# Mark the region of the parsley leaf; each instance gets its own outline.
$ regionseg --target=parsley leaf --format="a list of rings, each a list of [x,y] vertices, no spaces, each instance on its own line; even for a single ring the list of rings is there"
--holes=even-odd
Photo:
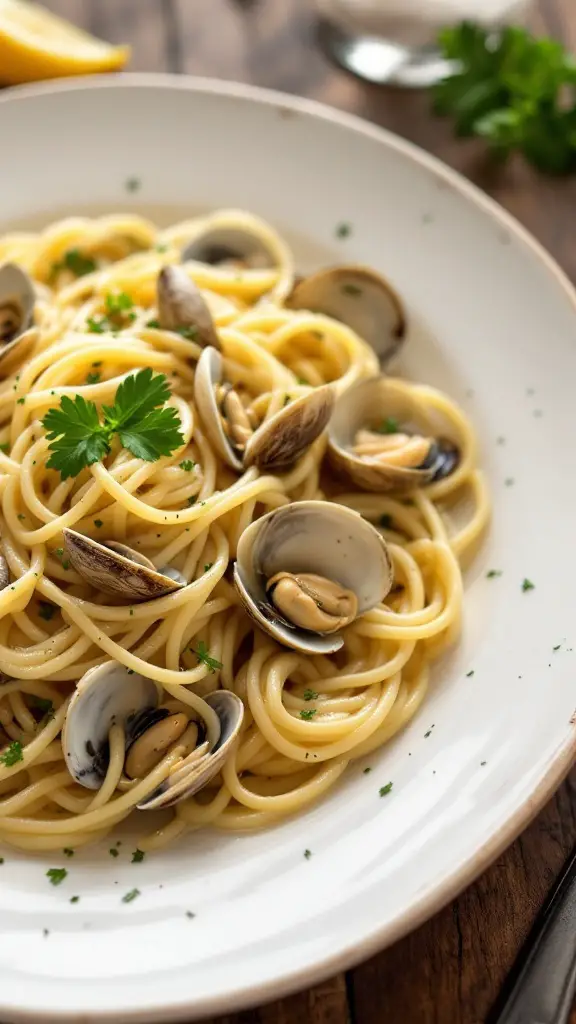
[[[509,26],[497,33],[468,22],[442,30],[439,41],[443,56],[454,66],[454,72],[433,88],[435,112],[453,117],[457,136],[481,136],[498,157],[505,158],[513,152],[520,152],[528,162],[547,173],[568,173],[576,171],[576,105],[572,91],[576,81],[576,67],[573,57],[555,40],[535,37],[521,27]]]
[[[308,701],[318,699],[319,693],[311,689],[307,688],[303,694],[303,700]]]
[[[312,720],[312,719],[317,713],[317,709],[306,709],[299,712],[301,719],[308,721]]]
[[[132,855],[132,863],[139,863],[143,861],[145,856],[145,852],[137,848]]]
[[[0,763],[7,767],[11,767],[23,759],[23,749],[21,743],[18,741],[12,741],[8,747],[0,754]]]
[[[118,387],[112,407],[103,406],[103,422],[100,421],[96,404],[76,395],[73,402],[67,395],[61,398],[60,407],[48,410],[42,422],[47,432],[51,454],[46,466],[60,471],[63,480],[79,474],[81,470],[101,460],[109,452],[112,435],[118,432],[122,445],[134,455],[147,461],[154,461],[164,455],[169,455],[185,441],[179,429],[181,425],[177,412],[171,408],[159,408],[170,398],[170,391],[165,374],[155,374],[149,367],[127,377]]]
[[[192,471],[195,465],[195,461],[187,459],[189,460],[184,460],[179,463],[180,468],[188,472]]]
[[[67,876],[68,872],[65,868],[49,868],[45,875],[49,878],[52,885],[57,886],[61,884]]]
[[[39,608],[38,613],[40,617],[45,621],[51,621],[56,611],[56,607],[52,604],[48,602],[44,601],[39,601]]]
[[[399,421],[394,417],[390,416],[385,418],[383,422],[376,429],[377,432],[383,434],[394,434],[399,432]]]
[[[380,797],[384,797],[390,793],[393,787],[393,783],[389,782],[384,786],[380,788],[379,793]]]
[[[94,384],[99,382],[101,378],[101,374],[98,372],[89,372],[86,377],[85,383],[89,385]]]
[[[501,570],[496,570],[492,569],[486,573],[486,578],[490,579],[493,578],[497,578],[503,575]]]
[[[134,888],[125,894],[122,898],[122,903],[129,903],[136,899],[140,894],[140,890]]]
[[[202,662],[207,665],[211,673],[214,673],[217,669],[221,669],[223,667],[221,662],[211,656],[204,642],[201,640],[198,644],[198,650],[191,648],[192,652],[196,655],[199,663]]]
[[[523,581],[522,586],[522,591],[525,592],[535,589],[535,584],[531,581],[529,579],[525,578]]]
[[[94,259],[84,254],[77,248],[72,248],[64,253],[62,260],[53,264],[51,276],[52,280],[63,270],[68,270],[77,277],[84,276],[93,272],[98,269],[98,265]]]

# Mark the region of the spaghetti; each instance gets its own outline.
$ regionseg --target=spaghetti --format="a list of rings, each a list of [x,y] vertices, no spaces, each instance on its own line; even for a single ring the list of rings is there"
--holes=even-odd
[[[176,264],[197,220],[160,231],[138,216],[64,220],[38,234],[13,234],[0,239],[0,262],[14,261],[30,275],[36,286],[35,333],[24,360],[13,354],[0,363],[0,550],[9,569],[9,583],[0,592],[0,663],[5,679],[0,689],[0,840],[29,851],[77,847],[100,839],[158,787],[184,755],[178,740],[144,778],[129,781],[124,774],[125,740],[121,725],[111,727],[106,778],[96,794],[75,783],[64,762],[61,735],[71,694],[85,673],[109,659],[161,685],[165,707],[191,717],[210,718],[204,695],[220,687],[236,692],[246,707],[241,735],[218,776],[197,794],[176,804],[139,844],[144,851],[160,847],[190,829],[211,824],[230,830],[260,827],[302,810],[335,785],[349,763],[379,748],[412,718],[425,696],[432,662],[459,635],[462,599],[461,561],[474,549],[489,516],[483,473],[477,469],[475,436],[464,413],[440,392],[414,386],[449,422],[460,452],[459,467],[444,479],[399,496],[351,490],[329,470],[324,434],[288,472],[231,471],[211,444],[193,401],[194,372],[201,350],[194,340],[157,326],[156,281],[163,266]],[[396,582],[386,601],[346,627],[344,648],[336,654],[308,656],[279,646],[249,618],[227,573],[242,533],[259,516],[293,502],[314,499],[335,501],[355,510],[379,528],[388,544]],[[296,397],[329,382],[339,394],[379,370],[374,352],[342,322],[284,306],[295,279],[292,257],[282,238],[255,217],[226,210],[217,223],[248,228],[276,258],[274,268],[188,262],[184,267],[203,293],[217,327],[227,378],[266,417],[279,409],[286,394]],[[185,443],[171,455],[149,463],[115,444],[107,457],[67,480],[46,466],[49,444],[40,420],[66,395],[110,406],[122,378],[145,367],[168,376]],[[187,586],[155,599],[127,605],[96,590],[66,559],[62,529],[131,545],[158,566],[171,565],[183,575]],[[453,509],[467,508],[466,521],[455,527]],[[150,819],[139,813],[137,825],[150,832]],[[121,310],[106,298],[129,296]]]

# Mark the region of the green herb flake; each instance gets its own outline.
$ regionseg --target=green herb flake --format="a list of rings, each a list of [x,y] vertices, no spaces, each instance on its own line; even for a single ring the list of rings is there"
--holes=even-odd
[[[394,417],[390,416],[385,418],[383,422],[376,429],[378,433],[389,435],[398,433],[400,429],[399,421]]]
[[[368,766],[363,769],[363,774],[368,774],[372,771],[372,767],[370,766]]]
[[[380,797],[384,797],[390,793],[393,787],[393,782],[388,782],[386,785],[380,788],[379,793]]]
[[[77,895],[70,897],[69,903],[75,904],[79,902],[80,900],[80,896]]]
[[[554,652],[558,651],[561,647],[561,644],[559,644],[555,646],[554,645],[553,650]]]
[[[317,709],[304,709],[306,710],[301,710],[299,714],[301,719],[308,721],[312,720],[317,713]]]
[[[184,460],[179,463],[179,467],[188,473],[194,469],[195,463],[193,460],[187,459],[189,460]]]
[[[155,251],[159,253],[163,253],[167,252],[169,247],[166,243],[158,243],[155,247]]]
[[[196,914],[190,911],[186,911],[186,917],[189,919],[194,919],[196,916]]]
[[[204,566],[204,570],[205,574],[207,572],[213,567],[214,563],[212,562],[208,563],[207,562]]]
[[[101,375],[99,372],[93,373],[94,372],[89,372],[86,377],[86,384],[90,385],[98,383],[101,379]]]
[[[341,286],[341,293],[352,296],[357,297],[362,295],[362,289],[356,285],[352,283],[346,283]]]
[[[350,224],[345,222],[340,222],[336,227],[335,234],[338,239],[346,239],[351,235],[352,229]]]
[[[10,448],[10,444],[7,442],[5,442],[0,444],[0,451],[1,451],[5,454],[9,453]]]
[[[141,187],[141,180],[136,177],[129,177],[125,182],[125,187],[126,191],[130,193],[134,193],[138,191]]]
[[[307,849],[304,851],[304,855],[305,859],[309,860],[311,858],[312,854],[311,850]]]
[[[97,317],[91,316],[87,318],[88,333],[104,334],[107,331],[111,330],[111,326],[107,318],[103,316]]]
[[[6,862],[5,861],[3,857],[0,857],[0,865],[2,865]]]
[[[11,767],[23,760],[23,751],[22,744],[18,741],[12,741],[7,748],[0,753],[0,763],[7,767]]]
[[[133,309],[134,303],[130,296],[124,292],[108,293],[105,298],[105,303],[106,311],[109,316],[117,316]]]
[[[75,852],[72,848],[64,848],[62,852],[63,852],[63,854],[69,858],[73,856],[74,856]]]
[[[103,526],[103,521],[99,519],[95,519],[94,522],[95,527],[100,528]]]
[[[65,270],[69,271],[77,277],[81,277],[94,272],[98,269],[96,261],[90,257],[84,254],[79,249],[73,248],[64,253],[62,260],[53,264],[51,274],[51,280],[53,281],[61,271]]]
[[[486,578],[490,579],[495,578],[501,577],[503,573],[501,570],[497,570],[493,569],[486,573]]]
[[[470,670],[466,673],[466,677],[468,678],[470,678],[475,675],[475,670]]]
[[[140,863],[144,860],[145,852],[137,848],[132,855],[132,863]]]
[[[510,477],[509,477],[505,479],[504,483],[506,487],[508,487],[513,486],[515,482],[514,478]]]
[[[61,884],[66,878],[68,873],[65,868],[49,868],[45,876],[49,878],[50,882],[53,886],[57,886]]]
[[[44,715],[48,715],[53,713],[53,704],[52,700],[40,697],[31,694],[28,699],[31,707],[40,711]]]
[[[119,851],[114,847],[113,847],[109,849],[109,855],[115,858],[119,856]]]
[[[175,329],[175,333],[177,333],[187,340],[195,340],[197,336],[198,332],[198,327],[191,325],[186,326],[182,326]]]
[[[156,319],[150,319],[144,324],[148,328],[154,329],[158,329],[160,328],[160,324],[158,320]]]
[[[20,405],[24,405],[25,403],[25,397],[22,397],[17,400],[17,404]]]
[[[135,888],[125,894],[122,898],[122,903],[130,903],[136,899],[141,894],[139,889]]]
[[[49,622],[53,617],[57,609],[54,605],[48,602],[44,601],[39,601],[39,608],[38,613],[41,618],[45,621]]]
[[[380,518],[380,524],[383,528],[388,529],[392,528],[393,521],[393,517],[389,514],[383,514]]]
[[[535,589],[535,585],[532,581],[525,577],[522,583],[522,591],[525,592]]]
[[[204,642],[200,641],[198,644],[198,649],[190,648],[190,649],[196,656],[199,663],[204,663],[209,669],[212,674],[223,667],[221,662],[211,656]]]
[[[319,693],[311,689],[308,688],[304,690],[303,697],[305,701],[315,700],[319,698]]]

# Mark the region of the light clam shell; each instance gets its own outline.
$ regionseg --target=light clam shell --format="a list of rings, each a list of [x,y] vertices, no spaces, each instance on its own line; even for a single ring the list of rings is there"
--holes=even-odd
[[[17,335],[10,341],[4,344],[0,343],[0,374],[4,376],[11,372],[11,368],[24,358],[30,348],[37,338],[37,331],[31,327],[36,299],[34,286],[28,275],[16,264],[6,263],[0,267],[0,307],[7,303],[13,303],[19,308],[21,316],[21,322]]]
[[[297,628],[284,621],[269,599],[266,590],[266,581],[280,571],[313,573],[329,578],[355,593],[358,601],[358,616],[384,601],[392,585],[392,568],[387,546],[379,532],[356,512],[335,503],[316,501],[303,501],[280,507],[252,523],[241,535],[234,570],[234,581],[244,605],[257,624],[281,644],[308,654],[329,654],[338,650],[344,642],[340,633],[325,635]]]
[[[397,353],[402,344],[406,330],[406,317],[402,302],[394,289],[380,274],[370,268],[356,265],[342,265],[321,270],[297,280],[285,303],[289,308],[320,313],[344,323],[371,346],[383,367]]]
[[[0,554],[0,592],[4,589],[9,585],[10,581],[10,573],[7,561],[4,556]]]
[[[126,546],[112,541],[108,546],[66,527],[63,531],[65,547],[73,567],[89,582],[98,589],[108,594],[117,595],[132,602],[151,600],[179,590],[185,583],[182,577],[174,579],[177,574],[170,570],[170,575],[158,571],[150,560]]]
[[[62,733],[62,745],[67,768],[73,778],[81,785],[89,789],[100,789],[105,775],[105,766],[101,764],[102,754],[106,747],[111,726],[115,721],[125,725],[128,738],[130,734],[130,722],[139,712],[157,707],[161,698],[161,689],[155,682],[135,673],[130,674],[125,667],[113,661],[109,661],[87,671],[78,683],[67,710]]]
[[[328,451],[330,462],[338,473],[349,478],[355,485],[364,490],[375,492],[403,492],[428,483],[434,476],[436,468],[435,463],[426,468],[404,468],[396,466],[388,466],[383,462],[356,455],[351,449],[359,429],[377,425],[387,417],[392,417],[425,436],[436,437],[449,433],[449,427],[439,415],[435,415],[431,407],[411,393],[410,385],[395,379],[381,376],[359,382],[341,395],[336,403],[328,431]]]
[[[217,216],[198,223],[195,231],[190,237],[182,253],[182,262],[195,261],[215,265],[228,259],[237,259],[245,263],[248,269],[263,269],[273,267],[277,264],[274,256],[257,234],[240,225],[219,224]]]
[[[126,733],[127,747],[138,732],[141,713],[157,709],[162,697],[162,689],[158,684],[136,673],[131,673],[120,664],[110,661],[87,672],[79,682],[68,708],[63,728],[62,743],[66,765],[72,777],[85,788],[96,790],[101,787],[106,771],[106,753],[110,728],[115,722],[123,725]],[[220,722],[220,733],[214,748],[187,765],[186,760],[139,805],[137,809],[150,810],[170,806],[200,790],[221,770],[242,725],[244,706],[239,697],[229,691],[221,690],[208,694],[205,699],[216,712]]]
[[[211,313],[201,291],[180,266],[166,266],[159,272],[157,284],[157,299],[159,323],[162,329],[175,331],[182,327],[195,328],[196,332],[193,340],[203,347],[208,346],[220,348],[220,344]]]
[[[139,810],[152,810],[169,807],[176,803],[193,795],[210,782],[221,770],[240,732],[244,714],[244,704],[237,695],[227,690],[219,690],[207,695],[204,699],[216,712],[220,721],[221,729],[220,736],[214,748],[199,759],[188,765],[181,766],[171,775],[147,798],[137,805]]]
[[[284,471],[296,462],[320,435],[328,424],[335,403],[335,393],[331,385],[323,385],[291,402],[263,423],[249,439],[241,458],[230,442],[224,430],[216,398],[215,387],[222,379],[222,359],[219,353],[209,348],[202,353],[197,365],[194,384],[194,395],[195,403],[211,441],[224,461],[238,472],[254,464],[264,472]]]

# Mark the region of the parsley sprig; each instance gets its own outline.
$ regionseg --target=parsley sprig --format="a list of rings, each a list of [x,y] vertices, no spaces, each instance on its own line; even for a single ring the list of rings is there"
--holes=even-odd
[[[199,641],[197,649],[191,648],[192,653],[196,655],[199,663],[204,663],[209,669],[211,673],[222,668],[222,663],[215,658],[211,656],[209,651],[206,645],[203,641]]]
[[[496,33],[469,22],[442,31],[439,42],[444,57],[454,63],[454,72],[433,88],[436,112],[453,117],[458,136],[480,136],[497,156],[504,158],[515,151],[520,152],[528,162],[544,172],[558,174],[576,172],[576,61],[558,42],[547,38],[536,38],[523,28],[511,25]]]
[[[12,741],[6,749],[0,753],[0,764],[2,764],[6,767],[11,767],[23,759],[23,751],[22,744],[18,741]]]
[[[185,442],[180,430],[181,422],[175,409],[164,407],[170,396],[170,391],[166,376],[162,374],[154,375],[149,367],[127,377],[118,387],[113,406],[102,406],[102,422],[95,403],[86,401],[80,394],[73,399],[62,395],[59,408],[50,409],[42,420],[51,453],[46,466],[60,472],[63,480],[76,476],[85,468],[101,460],[110,452],[113,434],[118,435],[122,445],[138,458],[151,462],[170,454]]]

